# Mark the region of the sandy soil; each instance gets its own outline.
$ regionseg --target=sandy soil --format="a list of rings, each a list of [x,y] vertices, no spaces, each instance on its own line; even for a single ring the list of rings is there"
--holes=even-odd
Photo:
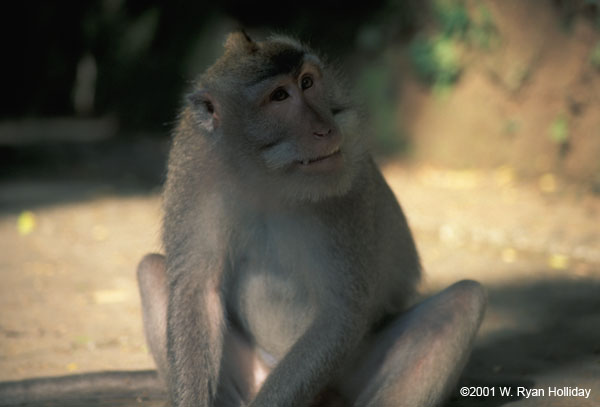
[[[415,233],[427,273],[422,292],[432,292],[460,278],[474,278],[484,283],[489,291],[490,305],[461,385],[494,387],[496,396],[461,397],[457,389],[449,405],[580,406],[600,406],[600,205],[600,198],[573,193],[567,186],[558,185],[551,191],[545,186],[519,184],[507,167],[493,172],[451,171],[428,167],[403,168],[393,165],[386,167],[385,174],[404,207]],[[153,364],[144,341],[135,276],[136,263],[145,252],[160,250],[159,237],[161,211],[158,190],[114,189],[95,182],[22,181],[0,185],[0,244],[3,254],[0,264],[0,381],[105,370],[153,369]],[[590,398],[548,396],[547,389],[554,386],[592,389]],[[529,389],[546,389],[545,397],[518,397],[517,386]],[[500,387],[511,386],[512,397],[499,396]],[[120,405],[139,405],[133,399]]]

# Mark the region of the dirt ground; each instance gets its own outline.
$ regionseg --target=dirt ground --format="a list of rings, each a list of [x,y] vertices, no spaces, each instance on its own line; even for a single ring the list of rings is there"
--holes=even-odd
[[[415,234],[427,274],[421,289],[426,295],[464,277],[480,280],[489,290],[489,308],[460,386],[486,387],[495,391],[495,396],[461,396],[457,387],[449,406],[600,406],[600,198],[579,193],[556,180],[525,184],[518,181],[508,166],[492,171],[455,171],[423,166],[407,168],[392,164],[385,166],[385,175],[404,207]],[[95,181],[46,181],[4,181],[0,186],[0,245],[3,255],[0,261],[0,381],[108,370],[153,369],[153,363],[144,343],[135,273],[136,263],[146,251],[160,251],[159,237],[161,209],[158,189],[114,188]],[[591,389],[589,398],[548,395],[548,387]],[[545,395],[527,398],[517,394],[518,386],[531,390],[545,389]],[[144,405],[140,398],[110,405]],[[498,395],[502,387],[511,387],[511,397]]]

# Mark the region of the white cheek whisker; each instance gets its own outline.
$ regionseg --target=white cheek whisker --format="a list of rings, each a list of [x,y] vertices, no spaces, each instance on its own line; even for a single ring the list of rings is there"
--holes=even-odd
[[[295,161],[299,154],[297,150],[291,143],[287,142],[282,142],[268,149],[261,154],[264,161],[268,169],[279,169],[284,167]]]

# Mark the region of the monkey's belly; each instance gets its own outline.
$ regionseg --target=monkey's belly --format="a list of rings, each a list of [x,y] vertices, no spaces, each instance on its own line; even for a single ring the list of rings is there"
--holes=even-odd
[[[249,276],[238,289],[239,296],[238,300],[240,305],[238,318],[247,332],[251,335],[258,347],[279,360],[308,328],[316,313],[316,307],[307,288],[299,282],[289,278],[267,274],[256,273]]]

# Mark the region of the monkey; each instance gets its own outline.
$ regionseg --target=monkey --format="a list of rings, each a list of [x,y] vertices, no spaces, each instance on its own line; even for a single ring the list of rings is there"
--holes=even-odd
[[[221,57],[195,80],[183,103],[173,134],[163,195],[163,254],[152,253],[143,257],[137,269],[144,329],[149,349],[173,407],[247,407],[438,406],[450,397],[469,356],[486,308],[486,291],[477,281],[463,280],[422,301],[417,297],[422,270],[418,252],[405,215],[370,153],[365,115],[338,69],[304,43],[279,34],[257,42],[243,31],[228,34]],[[15,384],[0,387],[0,400],[28,400],[22,389],[14,393]],[[25,387],[32,393],[43,392],[44,387],[32,382]]]
[[[149,346],[174,407],[245,406],[249,407],[331,405],[366,406],[439,406],[448,396],[464,366],[485,310],[486,294],[480,283],[465,280],[414,306],[421,269],[417,249],[402,209],[370,155],[362,115],[336,70],[308,46],[286,36],[273,36],[257,42],[241,31],[228,35],[222,56],[195,81],[180,114],[171,145],[164,194],[163,240],[165,255],[149,254],[141,261],[138,270],[145,330]]]

